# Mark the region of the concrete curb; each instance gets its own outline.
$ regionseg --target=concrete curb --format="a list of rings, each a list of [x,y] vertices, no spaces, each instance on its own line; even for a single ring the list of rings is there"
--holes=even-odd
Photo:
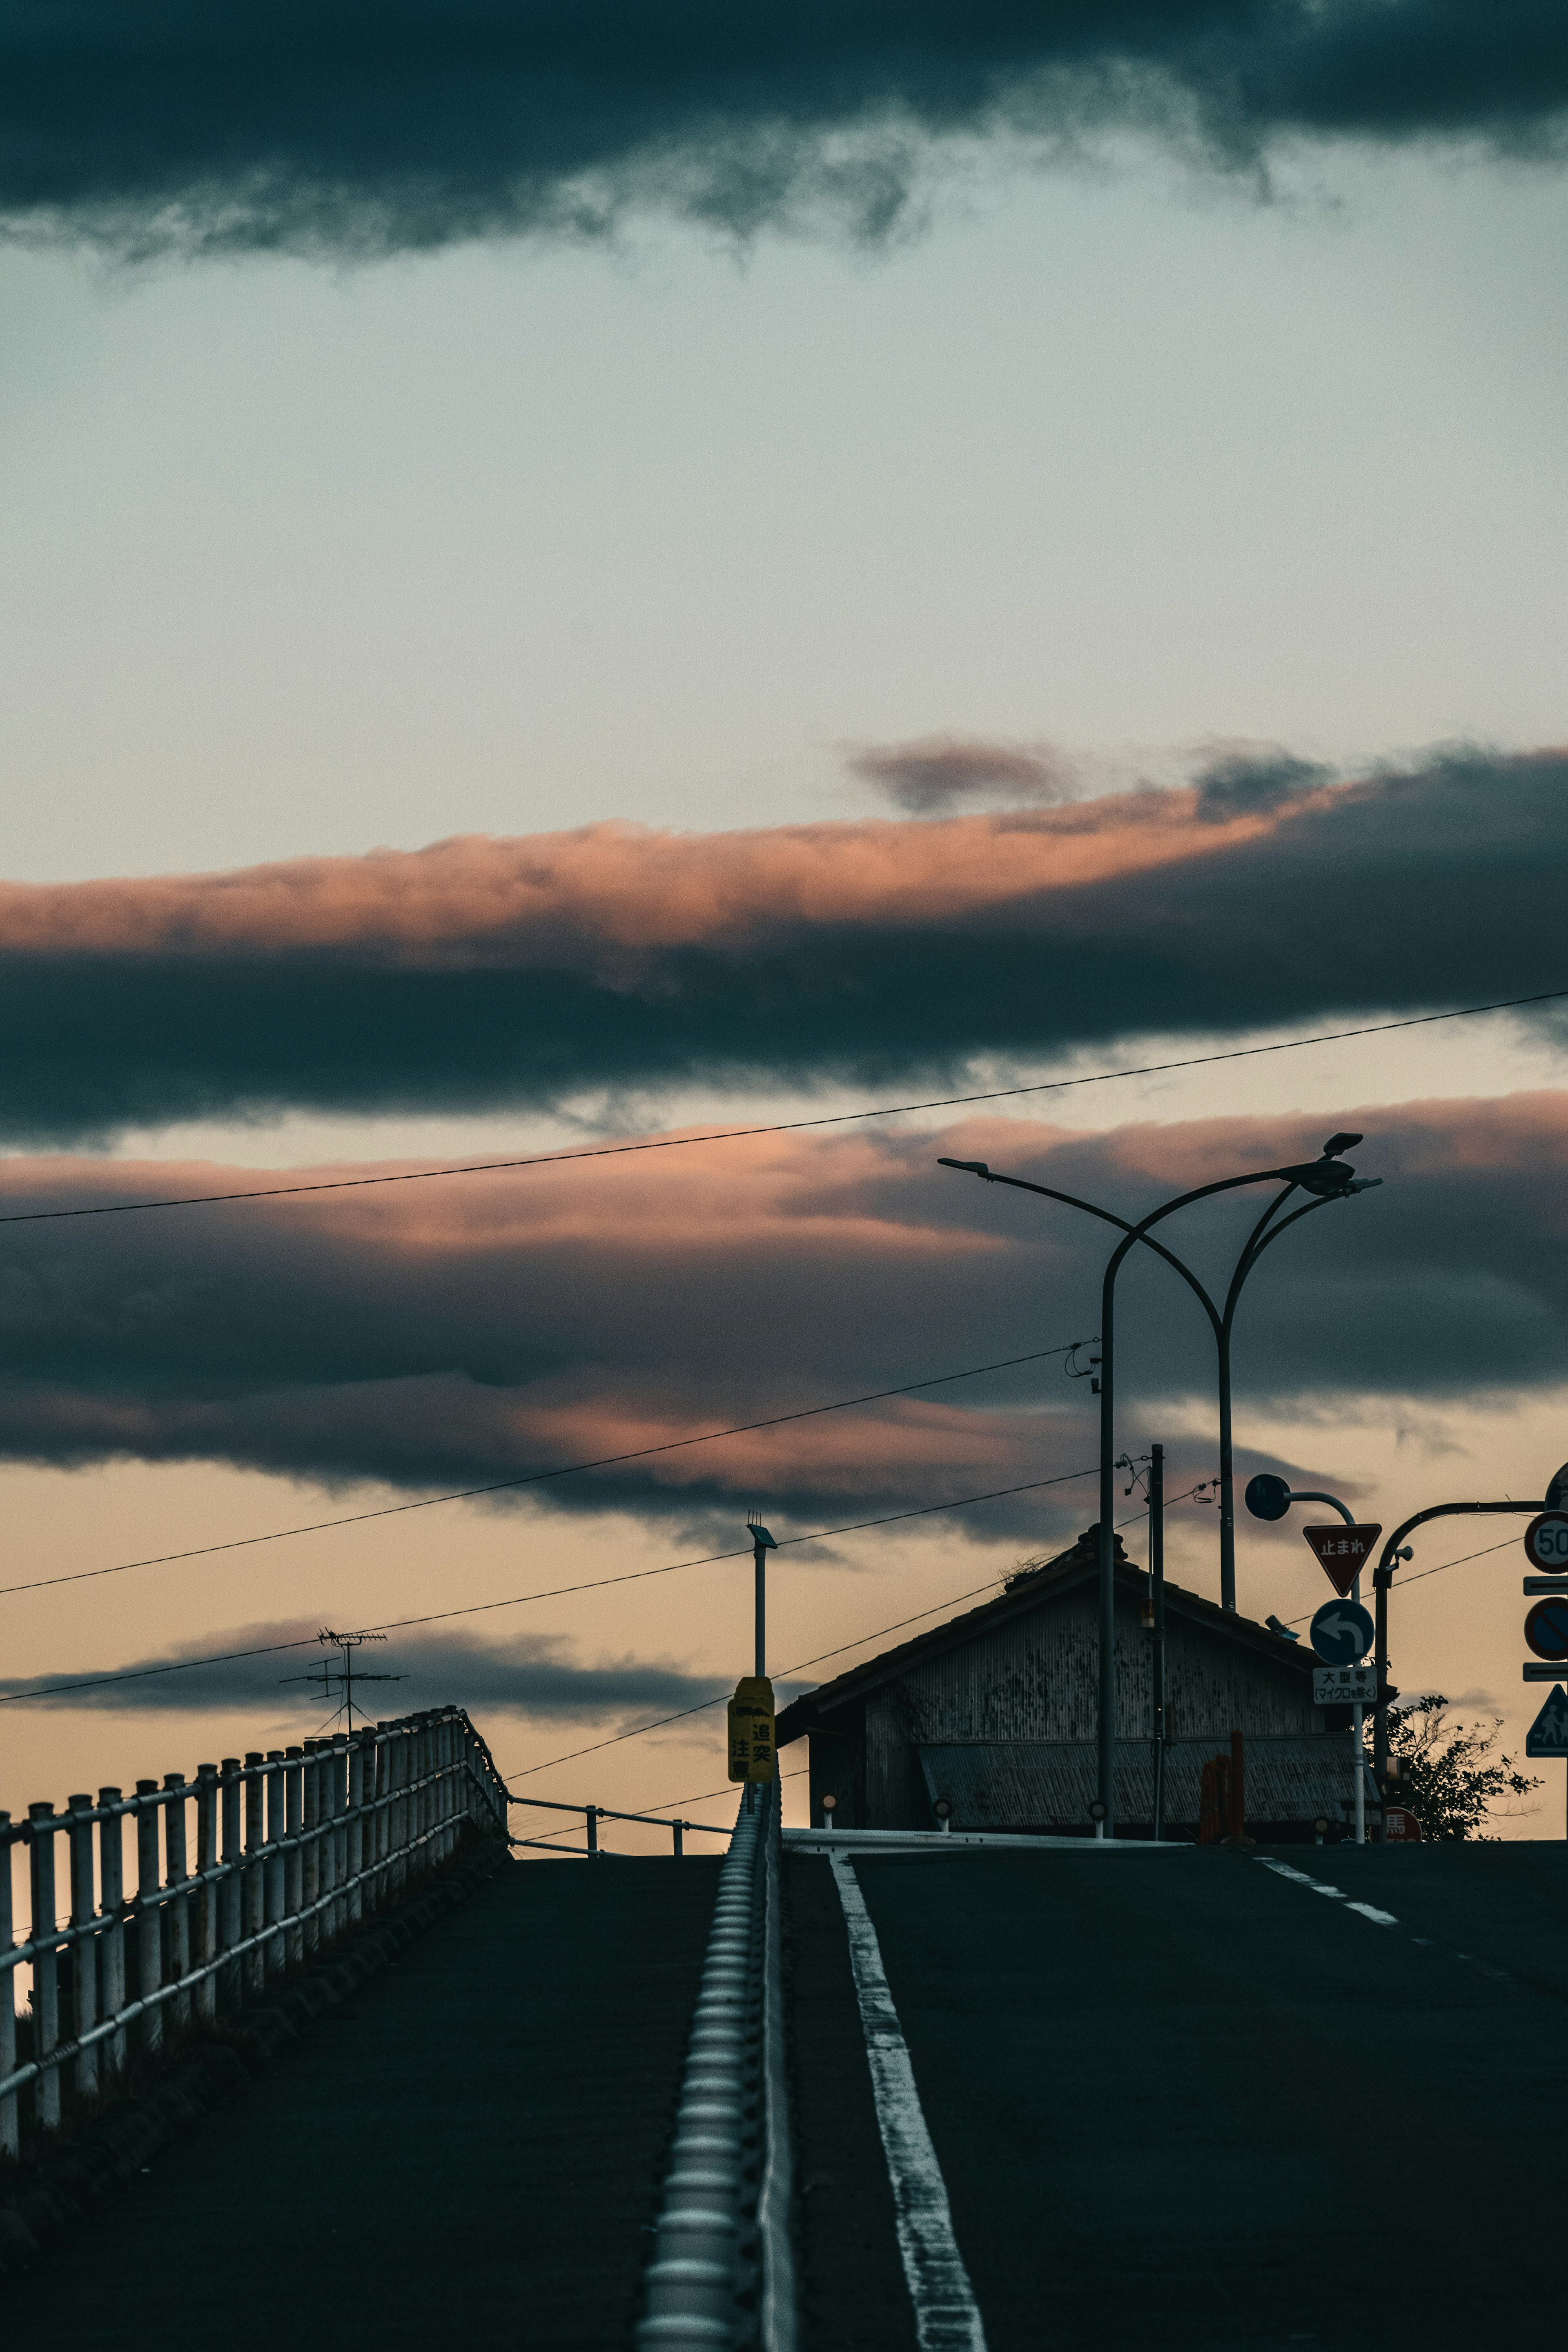
[[[389,1914],[368,1923],[346,1943],[292,1982],[264,1995],[224,2021],[227,2038],[206,2044],[174,2064],[144,2095],[118,2103],[90,2122],[81,2133],[26,2170],[0,2203],[0,2278],[13,2277],[42,2252],[58,2250],[184,2131],[236,2099],[269,2071],[274,2055],[300,2038],[315,2018],[348,1999],[399,1956],[418,1936],[453,1911],[510,1859],[503,1845],[485,1844]]]

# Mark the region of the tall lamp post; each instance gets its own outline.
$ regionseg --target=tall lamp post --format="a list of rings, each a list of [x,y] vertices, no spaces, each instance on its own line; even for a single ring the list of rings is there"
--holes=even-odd
[[[1124,1235],[1108,1261],[1102,1280],[1099,1544],[1099,1653],[1098,1797],[1107,1809],[1108,1834],[1113,1831],[1116,1673],[1114,1647],[1114,1401],[1115,1286],[1122,1263],[1135,1244],[1142,1243],[1173,1267],[1198,1298],[1215,1332],[1218,1359],[1221,1470],[1221,1604],[1230,1611],[1236,1608],[1235,1543],[1231,1426],[1231,1334],[1242,1287],[1264,1250],[1300,1219],[1322,1206],[1378,1184],[1383,1180],[1357,1178],[1352,1166],[1336,1155],[1363,1140],[1359,1135],[1342,1133],[1331,1138],[1318,1161],[1251,1171],[1191,1189],[1160,1205],[1135,1223],[1102,1206],[1033,1181],[993,1171],[987,1163],[942,1158],[940,1164],[1065,1203],[1119,1228]],[[1174,1253],[1152,1235],[1152,1228],[1185,1205],[1220,1193],[1273,1181],[1283,1187],[1257,1222],[1236,1264],[1223,1305],[1217,1307],[1204,1284]],[[1287,1215],[1279,1216],[1286,1200],[1299,1189],[1314,1196]]]

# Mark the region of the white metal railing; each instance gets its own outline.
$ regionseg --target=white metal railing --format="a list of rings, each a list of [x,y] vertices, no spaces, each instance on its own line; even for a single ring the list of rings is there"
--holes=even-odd
[[[563,1846],[552,1839],[511,1837],[509,1842],[513,1848],[534,1848],[554,1855],[579,1858],[608,1858],[608,1851],[598,1843],[598,1822],[613,1820],[654,1825],[672,1832],[674,1858],[684,1856],[683,1834],[689,1831],[730,1839],[732,1833],[731,1825],[703,1823],[664,1814],[622,1811],[601,1806],[509,1795],[510,1805],[584,1815],[585,1840],[583,1848]]]
[[[62,2074],[87,2097],[124,2066],[133,2042],[149,2053],[162,2046],[165,2012],[176,2026],[215,2018],[338,1939],[352,1925],[399,1900],[414,1876],[450,1859],[465,1826],[505,1839],[507,1794],[487,1745],[460,1707],[445,1707],[291,1747],[199,1766],[195,1777],[139,1780],[132,1797],[114,1788],[71,1797],[63,1814],[47,1802],[31,1804],[25,1823],[0,1811],[0,2153],[19,2153],[21,2093],[31,2086],[35,2121],[46,2130],[60,2123]],[[29,1854],[31,1902],[27,1938],[13,1942],[12,1853],[25,1845]],[[16,1969],[32,1968],[30,2051],[19,2063]],[[65,1838],[69,1923],[58,1924],[58,1840]],[[124,1893],[124,1828],[135,1822],[135,1893]],[[195,1870],[187,1833],[195,1809]]]

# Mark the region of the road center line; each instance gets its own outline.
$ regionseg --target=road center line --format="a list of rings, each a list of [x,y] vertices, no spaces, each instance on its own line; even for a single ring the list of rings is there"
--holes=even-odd
[[[1272,1872],[1321,1895],[1344,1902],[1348,1909],[1380,1926],[1391,1927],[1398,1924],[1396,1916],[1372,1905],[1348,1898],[1341,1888],[1316,1879],[1287,1864],[1268,1856],[1257,1856],[1257,1860]]]
[[[907,2045],[888,1984],[877,1934],[847,1856],[835,1853],[832,1867],[845,1916],[860,2017],[869,2063],[877,2116],[893,2194],[900,2253],[912,2304],[921,2352],[963,2347],[966,2352],[986,2352],[984,2327],[968,2274],[954,2237],[947,2190],[917,2091]]]

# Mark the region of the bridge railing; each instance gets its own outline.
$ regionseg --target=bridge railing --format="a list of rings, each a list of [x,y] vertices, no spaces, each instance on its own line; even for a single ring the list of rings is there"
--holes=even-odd
[[[505,1837],[507,1793],[487,1746],[462,1708],[446,1707],[289,1747],[197,1766],[195,1776],[139,1780],[133,1796],[113,1787],[70,1798],[65,1811],[35,1802],[23,1822],[0,1811],[0,2154],[19,2153],[21,2094],[30,2087],[34,2118],[46,2130],[60,2123],[62,2076],[88,2098],[124,2067],[132,2047],[156,2053],[165,2029],[214,2019],[337,1940],[350,1927],[399,1901],[415,1877],[449,1860],[467,1824],[487,1836]],[[26,1938],[14,1943],[13,1851],[27,1850],[31,1899]],[[30,2052],[18,2060],[17,1969],[32,1969]],[[134,1892],[126,1893],[125,1828],[134,1822]]]
[[[684,1853],[684,1832],[690,1832],[730,1839],[732,1833],[731,1825],[704,1823],[663,1814],[625,1811],[601,1806],[509,1795],[509,1804],[584,1815],[584,1844],[581,1847],[564,1847],[552,1838],[510,1837],[510,1843],[513,1848],[533,1848],[559,1857],[607,1859],[607,1850],[598,1843],[598,1823],[602,1821],[620,1821],[651,1825],[672,1832],[674,1858],[680,1859]]]

